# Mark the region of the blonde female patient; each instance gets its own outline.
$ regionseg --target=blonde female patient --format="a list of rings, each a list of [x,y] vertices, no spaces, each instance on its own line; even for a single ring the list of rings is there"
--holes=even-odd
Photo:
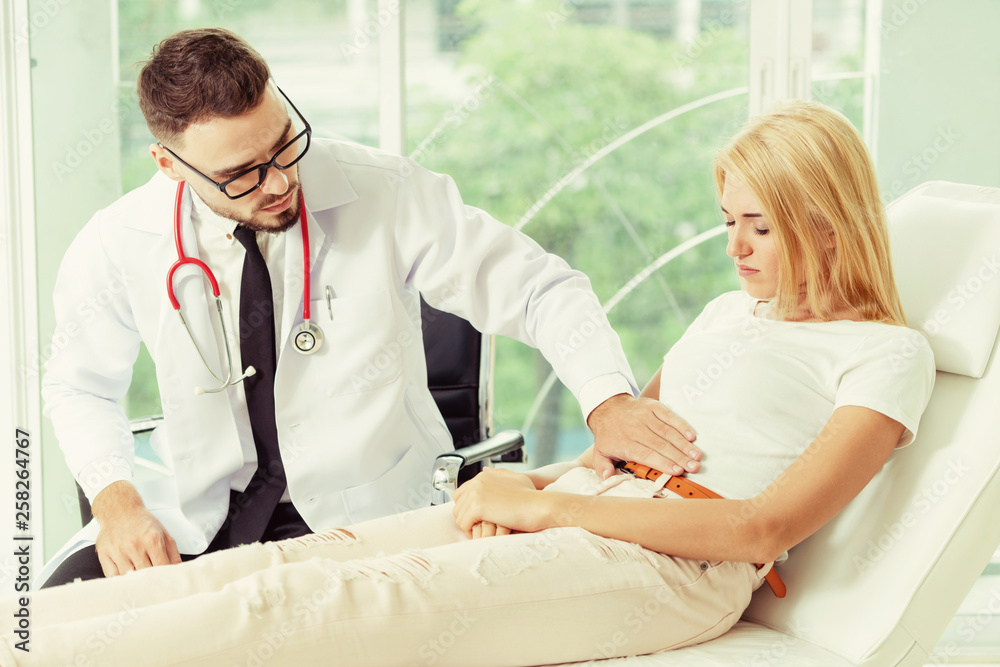
[[[606,477],[594,469],[590,454],[525,474],[489,469],[458,489],[454,503],[275,543],[237,547],[187,562],[42,591],[32,597],[32,653],[15,650],[11,633],[0,644],[0,664],[35,665],[75,664],[83,655],[100,665],[539,665],[646,653],[708,641],[729,630],[776,562],[838,513],[866,486],[894,450],[912,441],[935,380],[932,354],[921,335],[906,327],[890,265],[885,217],[870,157],[858,133],[842,115],[817,103],[791,103],[754,119],[715,156],[714,173],[729,255],[742,287],[711,301],[672,348],[642,393],[669,409],[662,429],[678,450],[667,455],[681,465],[697,457],[696,473],[679,466],[654,479],[622,471]],[[671,474],[689,478],[722,498],[683,497],[672,491]]]

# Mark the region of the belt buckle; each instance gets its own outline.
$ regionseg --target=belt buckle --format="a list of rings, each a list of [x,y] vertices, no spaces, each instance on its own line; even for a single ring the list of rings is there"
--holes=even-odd
[[[654,481],[664,474],[660,471],[638,463],[630,461],[615,461],[614,466],[616,469],[623,470],[631,474],[635,477],[641,479],[645,479]]]

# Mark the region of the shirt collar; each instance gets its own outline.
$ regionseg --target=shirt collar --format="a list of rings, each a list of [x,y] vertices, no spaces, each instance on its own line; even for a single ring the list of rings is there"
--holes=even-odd
[[[208,206],[192,188],[188,187],[187,190],[190,192],[192,204],[192,222],[196,224],[200,223],[204,224],[208,228],[216,230],[225,235],[228,240],[235,242],[233,233],[238,225],[237,222],[219,215]]]

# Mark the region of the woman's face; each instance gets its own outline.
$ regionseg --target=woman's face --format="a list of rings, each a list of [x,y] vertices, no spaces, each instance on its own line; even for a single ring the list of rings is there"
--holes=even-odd
[[[758,299],[771,299],[777,294],[778,280],[779,254],[773,236],[769,230],[769,225],[755,196],[735,177],[727,174],[721,200],[721,204],[728,230],[727,254],[734,259],[743,289],[751,296]]]

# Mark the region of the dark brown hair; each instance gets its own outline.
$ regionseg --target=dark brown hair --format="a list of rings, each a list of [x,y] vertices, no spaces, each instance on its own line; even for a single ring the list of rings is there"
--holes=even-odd
[[[160,42],[144,64],[138,78],[137,87],[139,103],[149,129],[156,139],[173,148],[182,148],[182,134],[190,124],[207,121],[213,118],[232,118],[253,110],[261,103],[270,75],[269,68],[259,53],[235,33],[221,28],[208,28],[181,31]]]

